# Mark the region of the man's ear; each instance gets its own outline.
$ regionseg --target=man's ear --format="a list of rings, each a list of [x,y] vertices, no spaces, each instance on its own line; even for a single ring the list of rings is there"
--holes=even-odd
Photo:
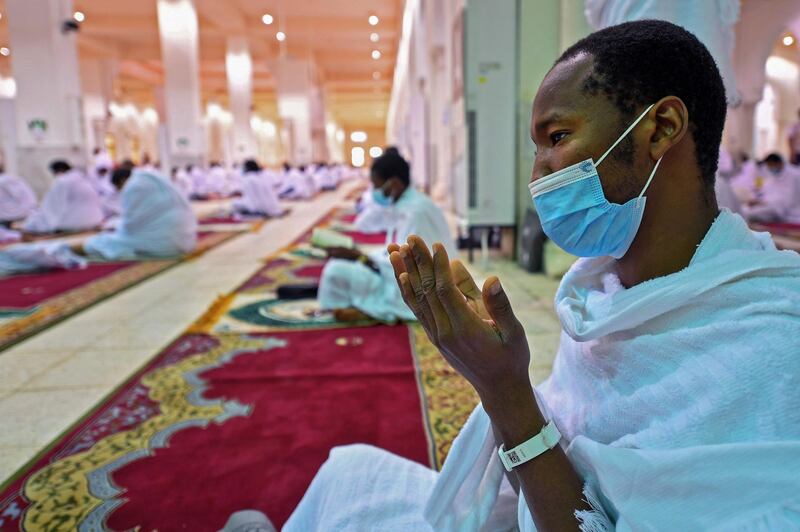
[[[675,96],[667,96],[658,101],[649,113],[655,122],[655,126],[650,141],[650,150],[652,159],[657,160],[664,156],[671,148],[682,140],[688,130],[689,116],[688,110],[682,100]]]

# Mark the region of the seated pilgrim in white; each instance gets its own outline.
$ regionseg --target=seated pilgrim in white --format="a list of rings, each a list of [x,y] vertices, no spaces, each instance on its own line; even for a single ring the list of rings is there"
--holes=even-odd
[[[319,288],[318,296],[320,307],[324,310],[333,310],[338,320],[347,321],[371,318],[389,322],[414,319],[414,315],[404,302],[393,278],[392,268],[385,248],[367,255],[356,249],[333,248],[328,250],[331,259],[324,268]],[[443,242],[451,254],[456,255],[455,244],[442,211],[429,197],[410,186],[409,165],[397,152],[388,152],[374,160],[371,171],[374,202],[383,205],[384,216],[387,220],[387,243],[403,242],[412,234],[422,235],[431,241]]]
[[[23,231],[36,234],[62,232],[73,232],[84,231],[98,228],[104,220],[104,214],[100,197],[90,183],[81,172],[74,170],[66,161],[58,160],[52,163],[50,168],[55,177],[53,184],[44,197],[39,208],[32,213],[24,222],[22,226]]]
[[[240,199],[234,200],[232,205],[235,212],[247,215],[253,215],[269,217],[281,217],[285,212],[279,201],[278,196],[268,175],[266,175],[255,160],[245,160],[241,186],[242,194]]]

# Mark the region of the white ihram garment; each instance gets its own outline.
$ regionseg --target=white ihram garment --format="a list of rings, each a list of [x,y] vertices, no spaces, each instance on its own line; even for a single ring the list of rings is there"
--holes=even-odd
[[[17,176],[5,174],[0,174],[0,222],[10,222],[23,219],[30,215],[36,207],[37,203],[37,199],[35,193],[25,180]]]
[[[22,226],[25,231],[37,233],[48,233],[58,231],[80,231],[92,229],[100,226],[104,218],[101,202],[99,196],[86,178],[79,171],[72,171],[56,178],[43,200],[39,208],[28,217]]]
[[[192,252],[196,245],[197,223],[195,215],[187,199],[164,178],[154,173],[136,170],[123,188],[121,195],[122,213],[120,223],[115,231],[90,237],[84,244],[84,248],[89,255],[97,255],[107,260],[115,260],[142,257],[172,257]]]
[[[265,215],[271,217],[276,217],[282,215],[284,210],[279,201],[276,193],[268,176],[261,172],[246,172],[242,179],[242,195],[241,199],[233,201],[234,210],[245,213]]]

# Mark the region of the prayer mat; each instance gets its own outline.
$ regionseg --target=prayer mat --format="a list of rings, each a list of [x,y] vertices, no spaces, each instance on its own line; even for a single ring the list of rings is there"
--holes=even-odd
[[[57,270],[33,274],[17,275],[0,278],[0,351],[5,349],[103,300],[135,285],[183,261],[198,257],[242,232],[199,232],[196,250],[184,258],[114,262],[104,262],[90,263],[87,268],[80,270]]]
[[[248,509],[263,511],[279,529],[294,509],[332,447],[356,443],[372,444],[430,467],[439,468],[454,437],[478,400],[472,388],[445,363],[419,327],[405,325],[263,334],[183,335],[0,487],[0,530],[219,530],[236,511]]]

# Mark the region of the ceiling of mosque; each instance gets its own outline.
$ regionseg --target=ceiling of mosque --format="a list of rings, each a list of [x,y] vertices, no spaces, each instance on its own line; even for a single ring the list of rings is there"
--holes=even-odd
[[[328,112],[341,125],[352,127],[381,127],[385,122],[400,32],[403,0],[195,0],[200,30],[200,75],[204,101],[227,102],[225,63],[226,39],[231,36],[247,36],[254,66],[254,107],[268,115],[274,115],[276,106],[275,81],[270,71],[270,63],[282,53],[313,58],[323,77]],[[155,0],[74,0],[74,9],[85,15],[78,37],[80,59],[108,58],[118,71],[114,87],[117,98],[122,101],[151,106],[155,101],[155,91],[164,83]],[[8,46],[8,20],[5,16],[0,21],[0,46]],[[0,57],[0,72],[11,73],[7,58]],[[285,41],[279,42],[276,37],[279,31],[286,35]],[[261,19],[268,14],[273,18],[268,26]],[[370,16],[379,17],[376,26],[370,24]],[[381,53],[380,59],[372,59],[374,49]],[[371,41],[371,33],[378,33],[378,42]],[[4,0],[0,0],[0,13],[4,13]]]

